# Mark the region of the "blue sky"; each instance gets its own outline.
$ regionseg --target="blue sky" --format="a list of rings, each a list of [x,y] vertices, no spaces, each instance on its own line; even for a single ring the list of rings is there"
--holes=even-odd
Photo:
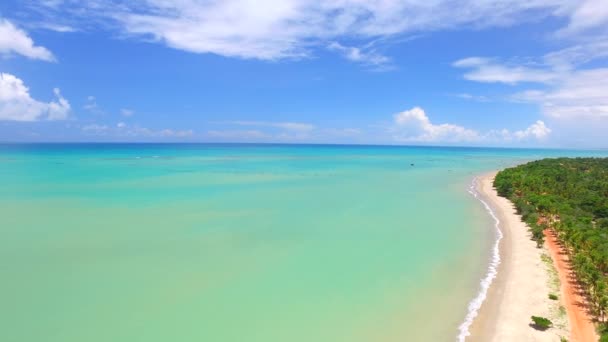
[[[233,0],[138,0],[126,2],[91,0],[12,0],[0,2],[0,141],[141,141],[412,144],[500,146],[608,147],[608,6],[604,0],[482,0],[445,1],[297,0],[269,1]]]

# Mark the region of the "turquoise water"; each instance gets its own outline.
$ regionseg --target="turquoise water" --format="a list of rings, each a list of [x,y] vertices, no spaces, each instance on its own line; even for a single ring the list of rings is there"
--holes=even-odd
[[[545,156],[602,155],[606,152],[408,147],[237,145],[0,145],[0,302],[1,342],[144,341],[267,341],[454,341],[467,311],[467,304],[476,294],[489,262],[490,247],[495,238],[490,217],[466,190],[476,174]]]

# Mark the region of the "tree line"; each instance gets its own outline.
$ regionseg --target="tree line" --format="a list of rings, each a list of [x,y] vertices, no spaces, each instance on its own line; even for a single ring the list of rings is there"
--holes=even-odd
[[[608,341],[608,329],[606,329],[606,316],[608,308],[608,158],[558,158],[556,159],[545,159],[506,169],[498,173],[494,181],[494,185],[499,195],[508,198],[515,204],[517,211],[530,228],[533,238],[540,248],[544,241],[544,229],[552,229],[568,254],[577,279],[585,293],[592,311],[602,330],[607,330],[602,335],[601,341]]]

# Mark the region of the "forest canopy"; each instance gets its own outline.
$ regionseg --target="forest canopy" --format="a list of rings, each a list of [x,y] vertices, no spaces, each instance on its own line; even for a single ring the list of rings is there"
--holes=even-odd
[[[568,253],[578,280],[585,290],[587,297],[598,320],[604,323],[608,301],[608,158],[558,158],[540,160],[504,170],[498,173],[494,181],[494,185],[499,195],[510,199],[515,205],[518,212],[529,226],[533,237],[540,248],[544,242],[544,229],[552,229]]]

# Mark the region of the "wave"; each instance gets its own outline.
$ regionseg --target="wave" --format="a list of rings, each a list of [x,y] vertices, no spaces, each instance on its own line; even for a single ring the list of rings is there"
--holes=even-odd
[[[478,178],[475,176],[468,190],[469,193],[482,203],[486,210],[495,221],[494,225],[497,237],[494,243],[490,262],[487,273],[480,283],[480,289],[475,298],[470,301],[468,306],[468,310],[463,323],[459,327],[459,333],[457,339],[460,342],[464,342],[466,337],[470,336],[469,328],[478,314],[479,309],[486,298],[488,290],[493,281],[496,277],[498,272],[498,266],[500,265],[501,261],[499,249],[499,244],[504,235],[500,227],[500,221],[488,203],[481,198],[477,190]]]

